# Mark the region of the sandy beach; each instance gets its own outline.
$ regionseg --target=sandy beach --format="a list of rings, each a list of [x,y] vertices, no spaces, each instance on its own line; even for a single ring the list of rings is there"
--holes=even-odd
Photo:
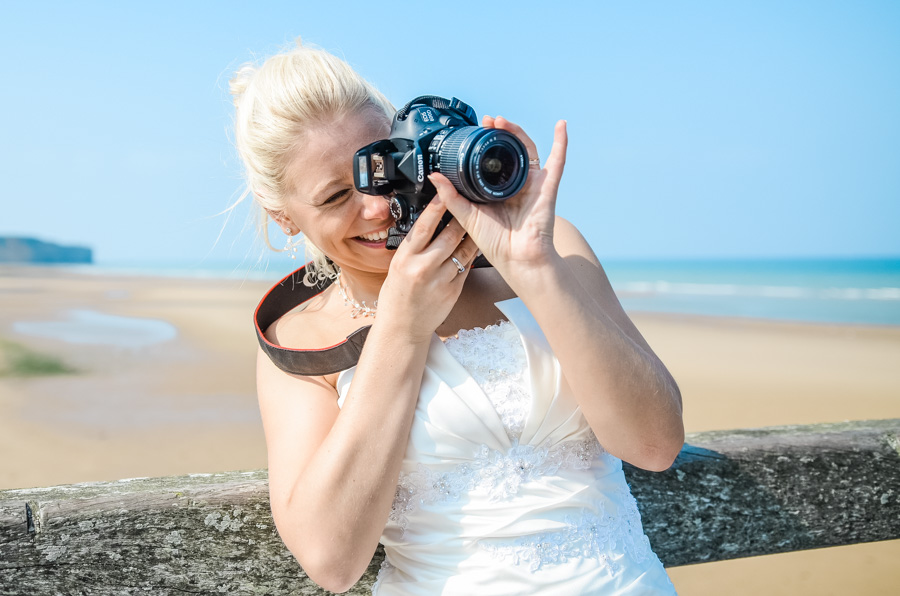
[[[253,308],[269,282],[214,279],[206,280],[74,273],[64,268],[0,267],[0,372],[0,426],[0,489],[136,477],[261,468],[266,466],[265,445],[255,399],[254,374],[256,343],[250,320]],[[756,320],[632,313],[633,320],[676,377],[684,396],[686,431],[900,417],[900,328],[785,323]],[[900,540],[671,569],[671,576],[681,594],[890,594],[900,585]],[[48,358],[70,373],[27,376],[12,373],[15,355],[26,352]],[[79,317],[115,324],[135,323],[120,340],[77,335]],[[41,335],[41,329],[74,329],[69,342]]]

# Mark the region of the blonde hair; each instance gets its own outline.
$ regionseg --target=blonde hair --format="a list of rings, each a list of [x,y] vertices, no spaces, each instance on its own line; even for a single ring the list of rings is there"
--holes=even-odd
[[[288,193],[286,169],[291,154],[301,146],[303,133],[313,126],[329,123],[339,117],[373,108],[390,118],[395,110],[388,100],[344,61],[321,49],[304,46],[298,37],[296,47],[268,58],[261,65],[245,64],[238,69],[229,84],[235,107],[235,144],[244,165],[247,187],[237,202],[252,194],[259,209],[258,230],[268,246],[274,250],[268,238],[268,222],[272,214],[285,214]],[[304,244],[313,266],[308,267],[304,281],[308,286],[337,275],[337,268],[322,251],[307,240]]]

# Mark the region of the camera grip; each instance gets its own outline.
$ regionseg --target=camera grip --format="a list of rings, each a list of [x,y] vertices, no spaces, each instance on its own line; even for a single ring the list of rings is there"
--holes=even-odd
[[[385,248],[389,250],[396,250],[399,246],[406,234],[396,227],[390,227],[388,233]],[[435,231],[431,239],[433,241],[450,222],[453,218],[452,214],[449,211],[444,213],[441,219],[438,223]]]

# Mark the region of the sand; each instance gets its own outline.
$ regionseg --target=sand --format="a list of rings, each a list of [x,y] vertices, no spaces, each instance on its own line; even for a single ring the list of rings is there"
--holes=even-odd
[[[684,399],[686,432],[722,429],[889,418],[900,418],[900,328],[804,324],[704,317],[681,317],[652,314],[632,314],[633,320],[676,378]],[[896,595],[900,581],[900,540],[884,542],[825,549],[674,568],[668,571],[680,594],[693,596],[746,595]]]
[[[0,488],[42,486],[99,480],[261,468],[266,466],[265,445],[255,401],[254,368],[256,345],[251,323],[251,311],[269,282],[213,279],[209,280],[80,274],[62,268],[4,267],[0,267],[0,337],[56,358],[79,371],[75,374],[21,378],[0,376]],[[631,313],[636,324],[673,373],[684,395],[686,431],[900,417],[900,328],[802,324],[749,320]],[[681,594],[893,594],[900,583],[900,540],[670,569],[670,574]],[[174,339],[140,346],[141,329],[128,332],[133,345],[76,344],[19,333],[23,322],[68,321],[75,313],[84,312],[166,322],[175,329]]]

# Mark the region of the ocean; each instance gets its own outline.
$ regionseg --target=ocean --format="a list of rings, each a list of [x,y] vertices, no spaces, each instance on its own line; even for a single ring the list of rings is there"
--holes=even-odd
[[[714,316],[743,317],[791,321],[900,326],[900,258],[868,259],[660,260],[613,260],[604,262],[604,267],[626,311],[676,313]],[[277,255],[258,264],[239,263],[163,264],[118,264],[110,263],[69,268],[87,272],[260,280],[278,280],[289,272],[294,263],[285,263]]]
[[[900,259],[824,259],[772,260],[615,261],[603,264],[625,309],[629,311],[661,312],[813,322],[878,325],[900,325]]]

